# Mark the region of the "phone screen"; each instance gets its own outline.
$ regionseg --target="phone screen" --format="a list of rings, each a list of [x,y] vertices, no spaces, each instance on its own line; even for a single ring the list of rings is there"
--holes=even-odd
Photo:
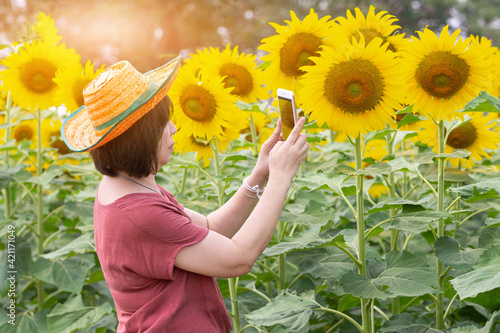
[[[281,122],[282,126],[283,140],[286,140],[291,132],[295,124],[293,104],[291,100],[282,96],[278,96],[278,101],[280,113]]]

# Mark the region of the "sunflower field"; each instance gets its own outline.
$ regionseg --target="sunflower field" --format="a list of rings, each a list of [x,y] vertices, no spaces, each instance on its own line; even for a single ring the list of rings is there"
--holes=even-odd
[[[348,10],[345,16],[319,18],[313,9],[300,20],[293,11],[285,22],[270,23],[276,34],[263,38],[259,50],[264,56],[240,53],[237,45],[200,49],[183,59],[183,65],[169,95],[174,104],[175,156],[157,175],[157,182],[176,196],[180,203],[205,214],[222,205],[236,191],[257,160],[260,144],[270,136],[278,120],[277,87],[294,91],[300,115],[306,117],[305,131],[311,146],[308,156],[293,182],[274,237],[249,274],[236,278],[217,280],[233,322],[233,332],[417,332],[483,333],[500,331],[500,132],[500,50],[483,36],[462,36],[460,30],[433,31],[425,27],[410,37],[400,33],[396,16],[372,7],[367,12]],[[2,47],[10,52],[1,62],[0,131],[0,249],[0,331],[7,333],[116,332],[117,321],[113,300],[105,282],[95,250],[93,231],[93,202],[100,177],[88,154],[70,152],[59,132],[65,116],[83,105],[82,88],[105,68],[98,68],[62,43],[53,19],[41,12],[24,39]]]

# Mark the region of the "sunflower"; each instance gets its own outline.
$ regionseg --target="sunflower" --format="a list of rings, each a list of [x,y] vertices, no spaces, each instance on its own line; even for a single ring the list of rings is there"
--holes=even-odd
[[[195,77],[198,77],[199,73],[201,69],[206,69],[211,66],[210,61],[213,54],[217,53],[220,55],[218,48],[208,47],[210,48],[205,48],[199,49],[194,53],[189,54],[189,57],[185,59],[185,65],[182,67],[190,67]]]
[[[221,52],[217,49],[211,52],[207,60],[210,63],[205,66],[207,76],[211,77],[219,75],[223,78],[224,88],[233,88],[231,94],[235,95],[241,100],[248,103],[256,102],[260,99],[268,99],[267,92],[264,88],[265,79],[261,69],[256,68],[256,56],[251,54],[239,53],[237,45],[231,50],[229,44],[227,47]]]
[[[208,80],[199,81],[190,67],[182,67],[169,93],[173,103],[175,111],[172,118],[177,127],[185,131],[190,131],[194,137],[200,137],[210,139],[215,136],[219,138],[222,138],[224,128],[236,127],[240,128],[244,126],[246,118],[239,116],[241,112],[236,105],[237,97],[231,94],[231,88],[224,88],[224,84],[221,77],[212,77]]]
[[[470,158],[448,158],[451,165],[456,168],[460,165],[471,170],[473,166],[484,158],[490,158],[489,153],[485,150],[497,150],[500,142],[500,137],[498,132],[491,130],[496,124],[496,115],[492,114],[484,115],[480,112],[464,113],[472,119],[460,127],[452,130],[447,139],[445,147],[445,153],[450,154],[456,149],[462,149],[470,152]],[[438,153],[438,128],[432,120],[424,120],[422,130],[417,133],[421,142],[427,144],[427,146],[432,147],[434,152]]]
[[[70,150],[61,138],[61,130],[62,122],[57,118],[46,118],[42,120],[41,129],[41,137],[42,147],[46,148],[49,147],[56,149],[58,153],[62,155],[67,154],[71,152]]]
[[[422,32],[418,32],[419,38],[413,38],[411,43],[401,49],[405,65],[401,67],[406,77],[406,84],[408,88],[408,104],[413,104],[413,112],[419,112],[426,117],[427,113],[436,120],[450,120],[460,116],[456,111],[462,109],[469,101],[491,85],[490,73],[491,69],[491,60],[488,53],[476,43],[472,43],[470,38],[463,40],[459,36],[460,30],[458,29],[450,35],[448,31],[448,26],[444,26],[438,38],[434,32],[426,28]]]
[[[19,53],[12,53],[1,62],[8,68],[0,72],[0,76],[3,80],[4,89],[11,91],[14,103],[21,107],[34,109],[36,108],[45,109],[54,105],[54,96],[57,89],[57,85],[53,80],[57,71],[61,66],[80,61],[80,56],[72,49],[67,49],[64,44],[58,46],[56,45],[43,42],[38,42],[30,44],[25,44],[19,51]]]
[[[205,138],[197,137],[193,136],[192,132],[186,129],[180,129],[174,136],[175,143],[174,148],[174,153],[180,153],[197,152],[197,161],[203,161],[203,168],[209,167],[210,159],[213,159],[214,156],[212,147],[210,145],[210,141]],[[225,152],[231,142],[239,137],[239,128],[231,127],[229,128],[223,128],[223,133],[217,140],[217,148],[219,152]]]
[[[388,186],[378,183],[374,183],[368,190],[368,194],[374,199],[378,199],[382,197],[383,196],[388,194],[390,189]]]
[[[28,43],[41,41],[50,44],[57,45],[63,37],[58,34],[58,30],[55,26],[54,20],[48,15],[42,12],[38,12],[37,21],[31,25],[26,25],[22,34],[21,35],[21,42],[25,42]]]
[[[388,49],[395,52],[401,48],[405,44],[404,35],[395,33],[401,26],[392,24],[398,20],[394,15],[390,15],[387,11],[382,11],[376,14],[375,13],[375,7],[370,5],[366,18],[358,7],[355,8],[355,18],[349,9],[346,13],[347,18],[342,17],[338,17],[334,20],[340,25],[334,25],[335,33],[337,35],[346,35],[350,41],[353,36],[358,40],[362,34],[366,43],[369,43],[373,38],[378,37],[389,43]]]
[[[56,106],[64,104],[68,112],[72,112],[84,105],[83,94],[83,88],[99,74],[104,70],[104,64],[101,68],[94,72],[94,68],[90,61],[87,62],[84,68],[80,63],[72,63],[59,69],[56,74],[54,81],[58,86],[54,98]]]
[[[385,140],[373,139],[375,140],[371,140],[365,145],[364,152],[364,158],[370,158],[374,160],[376,162],[380,162],[383,158],[387,156],[388,152],[387,147],[387,141]]]
[[[305,66],[301,68],[307,73],[303,77],[303,87],[301,93],[304,99],[304,105],[305,112],[310,113],[310,120],[316,120],[320,127],[326,123],[333,132],[342,132],[351,137],[355,138],[370,131],[380,130],[393,121],[394,109],[399,110],[405,96],[405,92],[400,66],[400,60],[396,53],[385,51],[389,43],[382,44],[382,39],[376,38],[365,46],[364,39],[361,35],[359,42],[353,38],[352,44],[343,44],[337,48],[324,47],[320,53],[321,57],[311,57],[316,66]]]
[[[296,80],[304,74],[301,67],[305,65],[314,65],[309,58],[316,55],[317,56],[321,46],[325,45],[334,47],[338,39],[333,37],[332,23],[329,16],[324,16],[320,20],[312,8],[309,13],[301,22],[293,11],[290,12],[291,17],[291,21],[285,21],[288,25],[282,26],[275,23],[270,23],[276,30],[277,34],[263,39],[258,49],[270,53],[260,58],[264,61],[270,61],[269,66],[263,71],[267,79],[268,77],[267,87],[275,91],[278,87],[296,91]],[[296,96],[297,103],[301,104],[302,96]]]
[[[30,148],[35,149],[37,146],[37,122],[34,118],[29,120],[22,121],[11,130],[11,138],[14,139],[18,144],[24,140],[31,140]]]

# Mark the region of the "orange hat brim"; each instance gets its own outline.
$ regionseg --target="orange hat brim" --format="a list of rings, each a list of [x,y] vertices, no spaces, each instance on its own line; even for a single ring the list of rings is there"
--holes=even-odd
[[[143,74],[156,83],[157,88],[144,102],[139,105],[127,116],[113,125],[102,135],[97,135],[91,122],[85,106],[83,106],[75,111],[66,118],[61,129],[62,137],[65,142],[70,149],[78,152],[91,150],[103,145],[123,133],[135,123],[139,119],[152,109],[166,96],[168,91],[172,85],[180,69],[181,57],[179,56],[158,68]]]

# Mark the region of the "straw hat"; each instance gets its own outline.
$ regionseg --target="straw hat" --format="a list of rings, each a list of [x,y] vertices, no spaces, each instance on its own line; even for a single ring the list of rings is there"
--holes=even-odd
[[[84,105],[68,116],[64,122],[61,131],[63,139],[72,151],[85,151],[94,149],[108,142],[130,128],[133,124],[161,101],[166,95],[179,71],[181,57],[179,56],[162,66],[144,74],[139,73],[128,61],[121,61],[111,66],[100,74],[83,89]]]

